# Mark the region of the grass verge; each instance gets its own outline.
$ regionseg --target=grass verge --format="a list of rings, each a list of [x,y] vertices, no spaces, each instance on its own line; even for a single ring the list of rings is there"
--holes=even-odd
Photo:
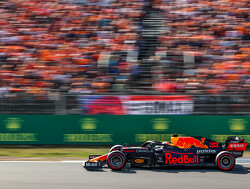
[[[87,159],[90,154],[96,154],[100,155],[105,154],[109,152],[110,147],[104,146],[105,147],[95,146],[86,146],[82,147],[78,146],[28,146],[12,146],[4,145],[6,146],[1,145],[0,148],[0,160],[17,159],[25,160],[31,158],[36,158],[39,160],[48,160],[53,159],[57,160],[70,158],[71,159],[81,159],[79,158]],[[249,148],[245,151],[244,156],[244,158],[250,158],[250,148]]]
[[[91,154],[101,154],[99,155],[106,154],[109,150],[111,148],[103,147],[15,147],[9,147],[3,146],[5,147],[0,146],[0,158],[4,156],[5,157],[87,157]]]

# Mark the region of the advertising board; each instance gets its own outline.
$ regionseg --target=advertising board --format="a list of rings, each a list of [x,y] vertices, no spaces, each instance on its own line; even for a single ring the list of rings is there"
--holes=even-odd
[[[23,115],[0,115],[0,144],[53,144],[88,145],[105,145],[122,144],[135,145],[140,144],[148,140],[169,141],[173,133],[177,133],[181,136],[202,136],[219,142],[224,143],[228,136],[238,136],[245,139],[246,142],[250,143],[250,116],[199,116],[189,115],[173,116],[169,115],[165,116],[161,115],[106,115]]]

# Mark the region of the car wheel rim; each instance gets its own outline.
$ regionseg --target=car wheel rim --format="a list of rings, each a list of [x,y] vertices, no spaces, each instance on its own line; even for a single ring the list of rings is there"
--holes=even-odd
[[[123,161],[121,157],[117,155],[116,155],[112,157],[111,156],[110,163],[113,167],[120,167],[122,165]]]
[[[220,164],[222,168],[228,168],[232,166],[233,162],[232,158],[228,156],[225,156],[220,159]]]

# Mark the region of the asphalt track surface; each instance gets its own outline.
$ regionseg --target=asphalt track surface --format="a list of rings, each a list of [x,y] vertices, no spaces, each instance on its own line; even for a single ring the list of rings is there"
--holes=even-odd
[[[151,169],[134,169],[136,168],[120,171],[111,171],[108,167],[98,171],[87,171],[82,168],[81,162],[0,162],[0,189],[100,189],[156,189],[183,188],[187,189],[206,188],[211,188],[216,189],[221,188],[226,189],[231,188],[250,189],[250,164],[245,161],[241,161],[242,164],[237,164],[233,170],[227,172],[223,172],[214,168],[185,168]]]

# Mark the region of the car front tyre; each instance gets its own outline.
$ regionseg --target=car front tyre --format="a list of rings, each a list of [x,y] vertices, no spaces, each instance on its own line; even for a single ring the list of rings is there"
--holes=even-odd
[[[120,151],[114,151],[110,153],[109,154],[107,158],[107,165],[113,170],[121,170],[123,167],[124,169],[124,167],[126,163],[126,156]]]

